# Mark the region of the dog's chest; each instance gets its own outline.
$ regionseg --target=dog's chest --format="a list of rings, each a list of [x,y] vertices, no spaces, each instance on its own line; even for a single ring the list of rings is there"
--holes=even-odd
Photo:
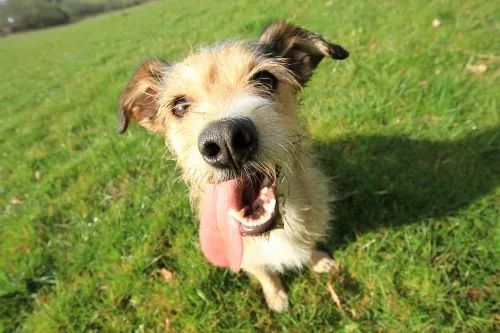
[[[245,237],[243,241],[244,246],[242,268],[250,266],[265,266],[267,269],[275,271],[283,271],[292,268],[300,268],[306,264],[310,258],[311,248],[298,242],[294,239],[287,236],[284,229],[273,229],[268,235],[259,237]]]

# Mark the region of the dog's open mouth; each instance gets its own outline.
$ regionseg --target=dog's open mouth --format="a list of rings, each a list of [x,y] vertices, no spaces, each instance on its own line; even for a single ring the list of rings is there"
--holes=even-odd
[[[242,234],[246,236],[248,235],[253,236],[263,234],[273,227],[275,221],[277,202],[275,193],[276,185],[276,181],[262,175],[257,175],[250,180],[244,181],[242,185],[242,200],[241,204],[243,207],[239,209],[230,208],[229,213],[235,220],[239,222],[239,228]]]
[[[234,271],[239,271],[242,258],[242,236],[257,236],[267,232],[275,226],[278,214],[278,210],[276,190],[277,181],[262,174],[254,174],[250,177],[240,177],[218,184],[208,184],[205,189],[200,219],[200,245],[205,255],[209,261],[218,266],[229,267]]]

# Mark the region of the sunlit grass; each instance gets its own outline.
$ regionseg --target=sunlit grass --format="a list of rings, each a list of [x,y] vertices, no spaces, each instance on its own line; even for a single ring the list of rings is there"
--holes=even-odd
[[[0,171],[0,329],[46,332],[171,330],[178,331],[371,331],[493,331],[499,329],[499,275],[500,151],[498,6],[492,1],[409,1],[377,3],[358,0],[337,2],[202,2],[192,1],[157,3],[89,19],[74,25],[0,38],[0,138],[1,148]],[[285,277],[291,300],[291,312],[284,314],[269,313],[256,281],[212,267],[203,258],[197,242],[197,221],[191,212],[185,185],[179,182],[174,163],[166,158],[162,139],[133,126],[123,137],[115,134],[117,98],[138,62],[149,56],[159,56],[171,61],[179,60],[193,46],[233,38],[253,39],[268,22],[281,17],[316,31],[351,51],[351,57],[343,62],[323,61],[301,99],[304,126],[311,132],[312,144],[325,171],[336,181],[340,199],[335,205],[334,231],[326,247],[344,267],[334,283],[346,313],[339,312],[326,289],[327,276],[317,276],[307,271]],[[488,65],[487,71],[479,75],[465,69],[468,63]],[[159,274],[162,267],[176,273],[167,283]],[[441,20],[438,27],[431,26],[434,18]]]

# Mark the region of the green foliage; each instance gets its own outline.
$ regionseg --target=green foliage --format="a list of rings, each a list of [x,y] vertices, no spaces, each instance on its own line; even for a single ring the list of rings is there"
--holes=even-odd
[[[57,25],[64,24],[82,17],[116,9],[128,7],[148,2],[150,0],[8,0],[4,3],[0,3],[0,28],[5,32],[36,29]],[[9,22],[9,17],[14,19],[14,22]]]
[[[0,331],[45,332],[159,332],[168,327],[175,332],[267,331],[316,332],[455,332],[498,331],[500,215],[500,138],[498,36],[499,8],[495,1],[410,1],[390,2],[346,1],[202,2],[189,0],[181,2],[160,2],[85,20],[73,25],[5,37],[0,40],[0,104],[2,108],[0,128]],[[320,162],[337,184],[338,194],[331,238],[325,246],[343,266],[333,285],[344,305],[345,314],[336,307],[327,290],[328,276],[317,276],[308,271],[290,274],[284,279],[291,298],[291,312],[279,315],[268,312],[257,282],[210,266],[203,258],[197,243],[197,222],[191,211],[186,189],[163,146],[163,139],[133,125],[123,137],[115,133],[117,98],[139,61],[154,55],[176,62],[193,46],[237,37],[254,39],[265,25],[275,18],[284,18],[323,34],[327,39],[345,46],[352,54],[348,61],[323,61],[300,99],[301,114]],[[487,71],[479,75],[466,69],[467,64],[487,64]],[[162,267],[176,272],[168,283],[161,278]],[[431,26],[434,19],[440,19],[439,27]]]
[[[56,25],[68,23],[70,21],[70,17],[61,7],[59,3],[45,0],[10,0],[0,6],[0,13],[1,25],[9,26],[14,31],[32,29],[36,29]],[[11,24],[8,24],[7,17],[11,17],[16,20]]]
[[[98,13],[117,9],[124,8],[136,5],[143,3],[150,2],[147,0],[62,0],[62,7],[74,18],[86,16],[91,15]]]

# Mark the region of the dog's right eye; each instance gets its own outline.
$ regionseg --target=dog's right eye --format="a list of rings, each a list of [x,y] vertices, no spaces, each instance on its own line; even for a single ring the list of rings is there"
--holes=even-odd
[[[264,71],[257,72],[252,78],[251,81],[252,81],[271,90],[275,90],[277,88],[278,82],[277,78],[273,74],[269,72],[264,70]]]
[[[172,114],[177,117],[180,118],[184,117],[188,111],[190,106],[189,100],[184,96],[180,96],[175,98],[172,104]]]

